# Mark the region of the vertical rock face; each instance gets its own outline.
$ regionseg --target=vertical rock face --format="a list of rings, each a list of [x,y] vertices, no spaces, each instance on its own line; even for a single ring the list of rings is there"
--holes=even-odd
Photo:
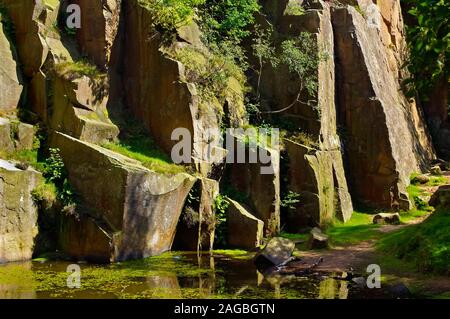
[[[159,254],[170,249],[174,239],[177,223],[187,195],[196,179],[186,174],[167,176],[148,170],[141,166],[137,162],[89,143],[83,142],[57,132],[52,139],[52,146],[59,148],[69,175],[70,183],[82,198],[81,213],[81,225],[72,220],[66,223],[66,230],[61,236],[63,249],[76,257],[116,261],[141,258]]]
[[[329,4],[322,1],[309,2],[304,4],[305,14],[301,15],[292,14],[287,9],[288,1],[269,1],[265,6],[269,17],[274,22],[278,33],[277,38],[284,39],[297,37],[303,32],[310,32],[320,51],[319,55],[324,57],[319,59],[317,74],[317,93],[312,99],[317,101],[315,106],[297,103],[290,109],[282,113],[285,120],[294,122],[302,131],[310,136],[313,141],[317,141],[317,146],[313,149],[289,140],[285,141],[287,154],[291,161],[284,163],[289,167],[287,172],[289,183],[282,187],[302,195],[300,201],[295,210],[287,212],[286,227],[297,232],[301,226],[310,225],[323,225],[331,221],[335,215],[343,221],[349,220],[354,208],[348,191],[341,150],[340,138],[337,133],[337,121],[335,99],[335,80],[334,38]],[[298,93],[299,79],[291,75],[282,65],[275,69],[265,70],[266,74],[262,80],[262,95],[269,100],[274,111],[282,109],[294,101]]]
[[[259,160],[255,163],[251,163],[250,158],[250,152],[255,152],[246,145],[241,148],[245,150],[246,162],[241,164],[236,158],[227,166],[225,179],[228,184],[232,186],[235,191],[247,199],[247,203],[250,207],[256,218],[264,221],[264,236],[272,236],[278,233],[280,229],[280,155],[278,151],[268,148],[264,149],[271,158],[272,168],[271,174],[264,174],[262,169],[269,166],[266,164],[262,164]],[[236,139],[236,145],[243,142]]]
[[[324,226],[332,222],[334,216],[343,221],[348,221],[351,217],[353,210],[352,202],[348,192],[341,155],[340,151],[319,151],[286,139],[285,143],[289,161],[288,177],[290,190],[300,195],[299,202],[294,209],[289,209],[286,219],[286,226],[289,231],[297,232],[306,225],[317,226]]]
[[[38,231],[37,220],[38,216],[37,209],[34,204],[31,196],[31,192],[38,184],[41,180],[40,174],[32,170],[23,171],[15,168],[13,164],[0,159],[0,263],[27,260],[31,259],[33,253],[34,239]]]
[[[110,60],[112,47],[118,32],[120,18],[121,4],[122,0],[103,0],[99,1],[83,0],[74,0],[73,2],[79,5],[82,13],[81,18],[81,27],[77,32],[77,40],[83,53],[91,57],[95,64],[102,69],[106,68]]]
[[[17,66],[16,58],[13,53],[13,45],[9,41],[4,31],[3,24],[1,23],[2,17],[0,14],[0,54],[2,61],[0,69],[0,113],[7,113],[16,109],[19,103],[23,87],[21,83],[20,72]]]
[[[350,180],[355,199],[375,207],[388,208],[395,204],[404,209],[410,208],[405,186],[409,183],[409,175],[414,171],[418,171],[423,161],[431,156],[432,152],[421,144],[410,119],[408,103],[401,91],[397,75],[391,71],[384,46],[378,37],[377,29],[371,26],[355,8],[349,6],[333,10],[333,22],[338,63],[338,90],[339,112],[341,123],[346,129],[346,147]]]

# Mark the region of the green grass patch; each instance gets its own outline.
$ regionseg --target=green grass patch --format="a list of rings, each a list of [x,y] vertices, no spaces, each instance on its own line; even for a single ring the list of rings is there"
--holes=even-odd
[[[118,153],[141,162],[143,166],[158,173],[169,174],[174,174],[186,172],[186,168],[183,166],[171,163],[171,159],[161,150],[157,146],[151,137],[143,135],[139,135],[135,136],[130,136],[121,140],[116,143],[106,143],[101,146]]]
[[[429,210],[426,210],[414,209],[410,211],[406,212],[400,212],[400,219],[402,223],[407,223],[412,221],[416,219],[425,217],[430,214],[433,209],[433,208],[428,206]]]
[[[382,252],[390,254],[397,258],[414,264],[419,271],[424,272],[432,272],[446,274],[450,274],[450,214],[442,210],[438,210],[424,222],[420,224],[411,226],[401,229],[382,238],[378,245],[378,249]]]
[[[243,250],[237,249],[219,249],[217,250],[213,250],[213,254],[216,255],[220,255],[234,259],[244,260],[248,260],[253,258],[255,255],[255,253]]]
[[[333,225],[326,230],[326,234],[330,237],[330,244],[334,246],[348,246],[360,242],[379,238],[384,234],[379,231],[380,225],[372,224],[373,215],[358,212],[354,212],[351,219],[346,224],[336,220]]]
[[[0,150],[0,158],[11,161],[20,162],[18,163],[26,164],[33,167],[34,168],[39,171],[43,171],[44,167],[43,166],[44,164],[38,160],[38,151],[39,150],[36,149],[32,150],[25,150],[9,152],[4,151]]]

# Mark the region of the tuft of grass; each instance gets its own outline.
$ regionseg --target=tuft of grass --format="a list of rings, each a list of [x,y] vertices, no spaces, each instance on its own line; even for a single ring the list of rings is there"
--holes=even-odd
[[[450,275],[450,232],[447,230],[450,229],[450,214],[443,209],[439,209],[423,223],[404,228],[392,233],[381,239],[378,245],[378,249],[382,252],[392,255],[399,259],[413,263],[420,272],[432,272]]]
[[[330,238],[330,244],[334,246],[348,246],[359,242],[376,239],[379,239],[383,234],[379,231],[380,225],[373,224],[373,215],[358,212],[354,212],[351,219],[346,224],[339,221],[335,221],[334,224],[327,229],[326,233]]]
[[[99,80],[105,80],[105,74],[100,71],[96,66],[84,60],[80,60],[75,62],[69,61],[63,62],[55,65],[54,68],[56,73],[61,76],[65,78],[72,78],[80,76],[86,76],[92,79]]]
[[[39,185],[31,192],[34,201],[40,203],[38,202],[43,202],[52,203],[56,200],[58,192],[56,187],[54,183],[50,182],[46,182]]]

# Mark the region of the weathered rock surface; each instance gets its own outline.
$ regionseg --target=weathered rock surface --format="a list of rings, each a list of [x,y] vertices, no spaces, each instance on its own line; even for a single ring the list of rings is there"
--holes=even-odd
[[[232,199],[228,199],[230,205],[227,211],[227,232],[228,230],[227,242],[230,246],[243,249],[253,249],[260,246],[263,234],[264,223],[253,215],[244,207],[240,204]]]
[[[34,239],[38,232],[37,220],[38,216],[37,208],[32,199],[31,192],[41,181],[41,174],[31,169],[26,170],[22,170],[15,168],[14,164],[0,159],[0,263],[18,261],[28,260],[32,258],[34,243]]]
[[[14,148],[14,144],[11,138],[11,126],[10,121],[4,118],[0,118],[0,150],[1,150],[5,152],[10,152],[15,149]]]
[[[261,252],[255,257],[255,261],[257,264],[264,263],[268,262],[276,266],[281,264],[286,261],[291,257],[293,252],[295,248],[295,243],[289,239],[278,237],[273,237],[267,244]]]
[[[0,14],[0,56],[2,57],[2,61],[0,69],[0,113],[6,113],[16,109],[19,103],[23,88],[20,73],[20,71],[17,66],[17,58],[14,51],[14,46],[9,40],[4,32],[4,28],[1,22],[2,18]]]
[[[190,175],[182,174],[167,176],[148,170],[135,161],[95,145],[75,139],[60,133],[54,133],[50,146],[59,148],[69,175],[69,181],[82,200],[78,213],[82,216],[81,225],[74,221],[66,222],[67,229],[61,236],[62,249],[78,258],[96,258],[114,261],[142,258],[159,254],[170,249],[175,235],[176,226],[187,195],[195,181]]]
[[[399,213],[392,213],[394,214],[386,213],[381,213],[374,216],[373,221],[374,224],[391,224],[395,225],[400,224],[400,217]]]
[[[353,210],[352,202],[347,187],[341,155],[340,151],[322,151],[310,148],[290,140],[285,140],[286,149],[289,161],[288,178],[290,191],[300,194],[299,203],[295,205],[295,210],[289,210],[286,220],[289,231],[297,232],[303,227],[309,225],[314,226],[325,225],[330,222],[336,217],[343,221],[348,221],[351,217]]]
[[[441,208],[450,209],[450,185],[443,185],[445,186],[440,186],[437,191],[433,194],[429,202],[429,205],[437,208]]]
[[[328,236],[323,233],[320,228],[315,227],[311,230],[307,245],[309,250],[310,249],[323,249],[328,247]]]
[[[361,14],[351,6],[335,9],[332,16],[336,47],[339,92],[338,96],[340,121],[347,131],[345,142],[348,161],[348,174],[354,199],[373,207],[390,208],[395,202],[403,209],[411,209],[405,186],[409,183],[409,175],[414,171],[419,171],[421,166],[433,156],[433,152],[419,137],[409,114],[410,107],[400,89],[398,76],[390,69],[386,51],[378,36],[377,29],[370,26]]]
[[[82,13],[81,18],[81,23],[82,27],[77,31],[77,40],[80,45],[82,53],[89,56],[99,68],[106,69],[111,57],[111,51],[118,32],[122,0],[103,0],[99,1],[83,0],[75,0],[74,3],[79,4]]]

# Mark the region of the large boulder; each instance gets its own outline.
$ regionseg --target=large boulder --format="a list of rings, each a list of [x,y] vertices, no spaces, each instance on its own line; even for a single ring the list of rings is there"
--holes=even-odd
[[[429,205],[437,208],[441,208],[450,209],[450,185],[443,185],[445,186],[440,186],[437,191],[433,194],[429,202]]]
[[[255,257],[255,263],[258,265],[270,264],[276,266],[288,261],[290,259],[295,248],[295,243],[289,239],[278,237],[273,237],[267,244],[262,251],[258,253]]]
[[[14,164],[0,159],[0,263],[16,261],[22,261],[32,259],[34,244],[34,239],[38,232],[38,227],[37,222],[38,216],[38,212],[32,198],[31,191],[42,181],[41,174],[31,169],[25,170],[21,170],[15,167]]]
[[[196,179],[188,174],[167,175],[148,170],[135,161],[95,145],[75,139],[61,133],[55,133],[52,137],[50,145],[59,149],[68,172],[70,184],[82,199],[78,209],[82,224],[72,221],[67,221],[65,230],[61,235],[62,249],[75,257],[117,261],[141,258],[159,254],[170,249],[174,238],[177,224],[188,193]],[[92,241],[98,239],[98,243]]]
[[[17,109],[23,88],[19,70],[17,64],[17,57],[15,56],[14,47],[5,33],[2,21],[3,18],[0,13],[0,55],[2,58],[2,64],[0,68],[0,113],[8,113]]]
[[[237,202],[231,199],[227,199],[229,202],[229,206],[227,212],[227,243],[232,247],[244,249],[253,249],[260,246],[263,236],[263,231],[264,223],[249,212],[247,209]]]
[[[348,161],[348,174],[354,199],[367,205],[379,208],[390,208],[394,205],[407,210],[412,208],[406,190],[412,171],[419,171],[433,155],[433,149],[419,135],[410,107],[400,87],[398,74],[392,71],[385,48],[379,37],[378,29],[374,27],[352,6],[333,9],[332,18],[336,45],[337,69],[339,73],[338,87],[339,118],[346,131],[345,142]]]

